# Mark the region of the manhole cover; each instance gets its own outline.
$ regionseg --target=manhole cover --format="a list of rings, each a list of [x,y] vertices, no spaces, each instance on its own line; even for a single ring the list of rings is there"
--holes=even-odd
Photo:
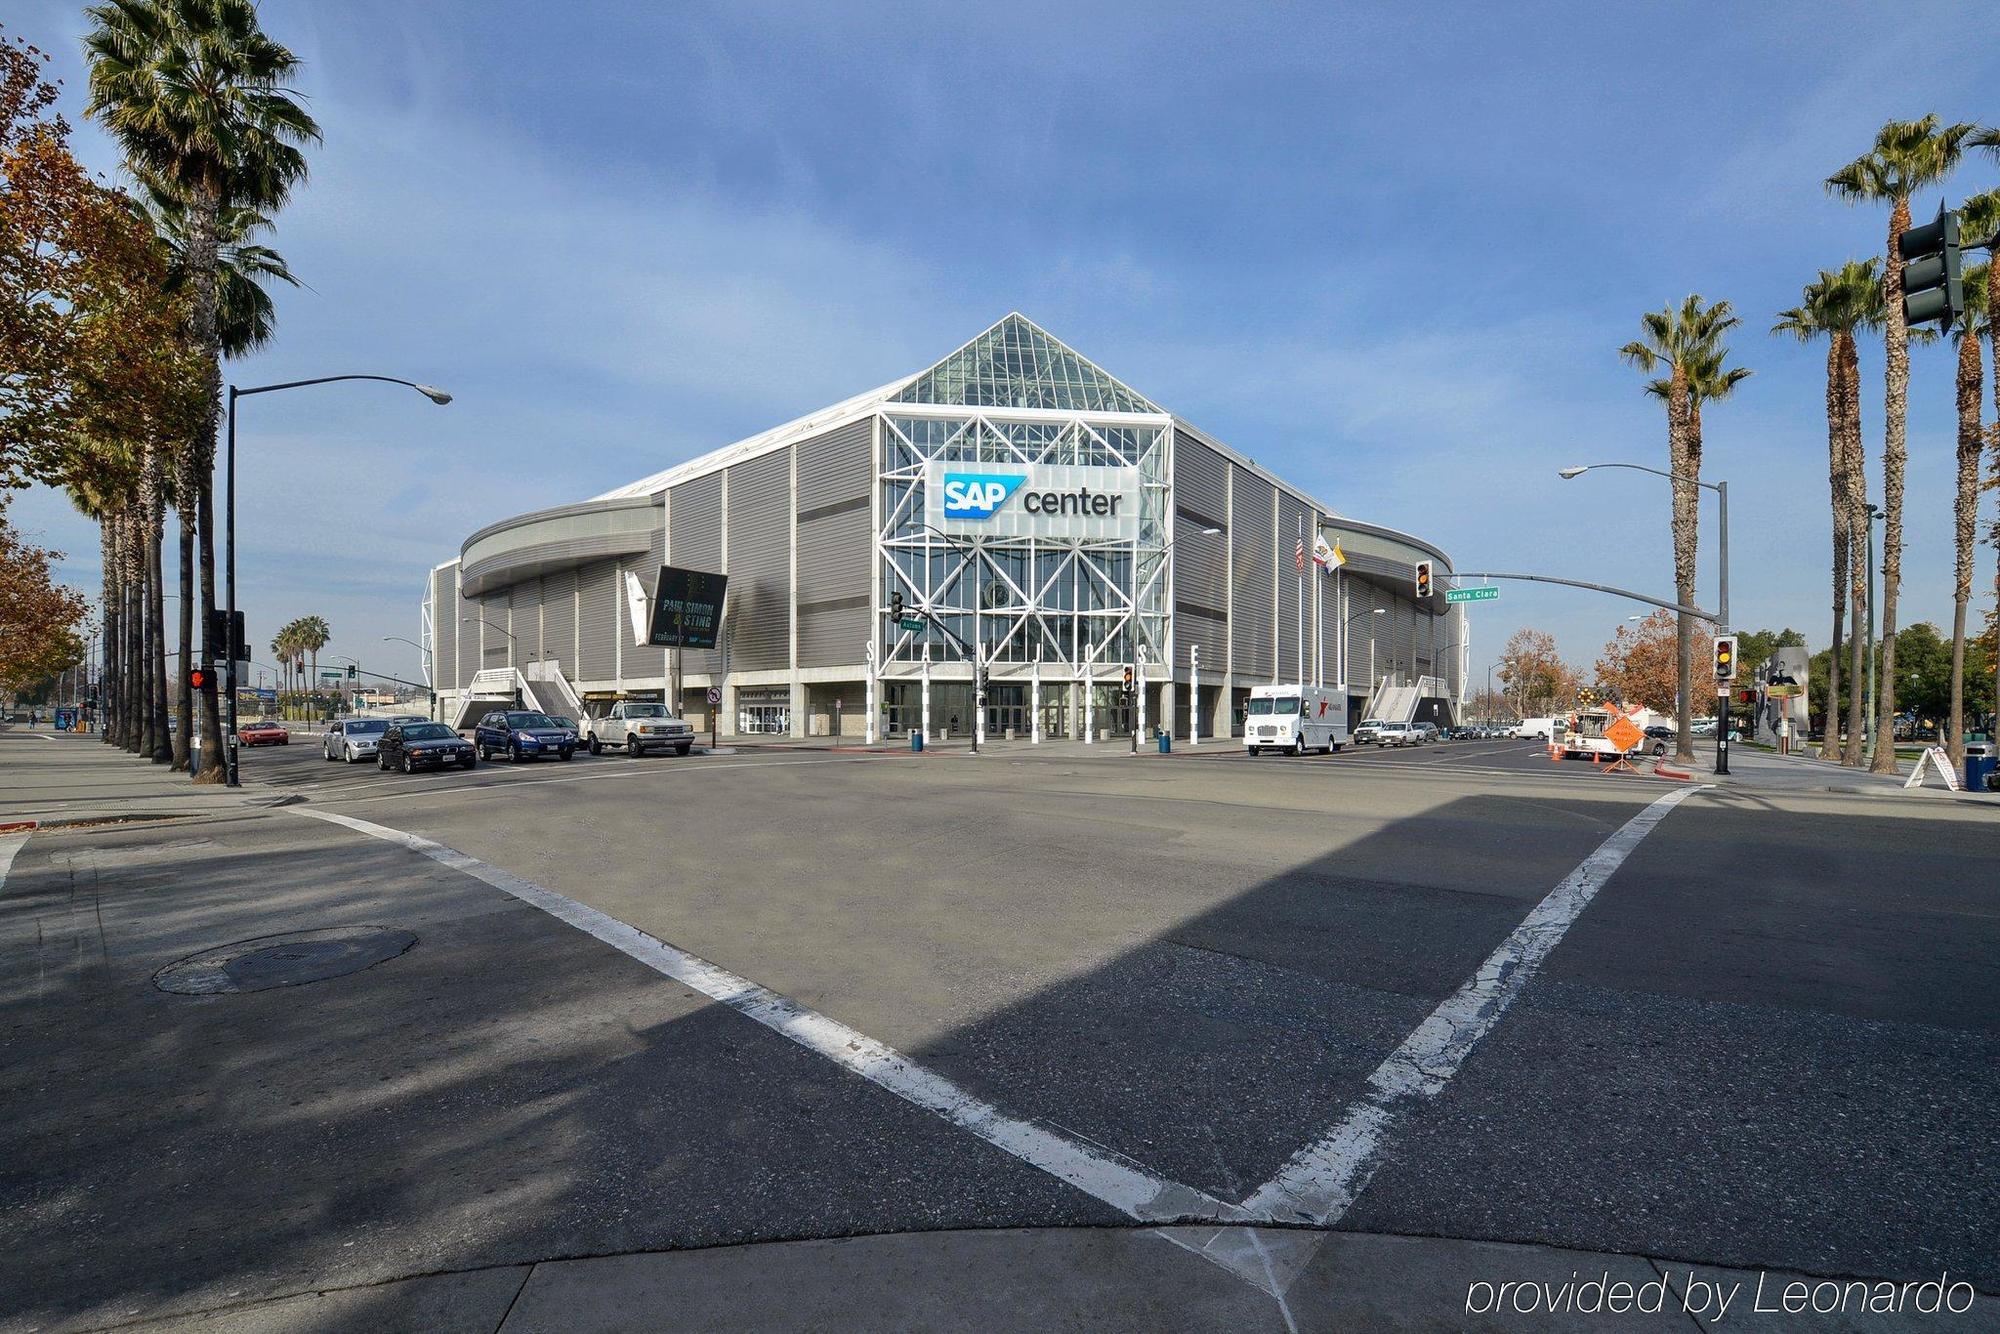
[[[357,972],[403,954],[418,941],[413,932],[377,926],[358,926],[305,931],[251,939],[199,953],[159,970],[154,976],[154,985],[167,992],[195,995],[246,992],[307,984]]]

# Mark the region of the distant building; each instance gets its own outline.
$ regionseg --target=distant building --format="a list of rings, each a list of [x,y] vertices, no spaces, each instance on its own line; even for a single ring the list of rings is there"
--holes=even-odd
[[[1093,726],[1126,733],[1136,723],[1118,688],[1129,665],[1144,683],[1147,722],[1185,734],[1189,709],[1199,709],[1204,736],[1238,732],[1250,687],[1287,679],[1346,685],[1351,718],[1359,718],[1373,684],[1387,680],[1459,701],[1470,647],[1463,609],[1445,605],[1450,559],[1431,542],[1338,513],[1139,394],[1016,313],[927,369],[584,502],[503,518],[473,533],[430,577],[421,620],[442,718],[460,722],[517,696],[562,713],[570,700],[597,714],[618,698],[667,699],[705,730],[710,689],[718,691],[724,734],[862,735],[872,665],[883,732],[970,730],[974,724],[973,669],[962,644],[976,644],[988,663],[987,731],[1027,733],[1037,700],[1045,735],[1079,735],[1089,690]],[[663,564],[727,575],[727,606],[715,650],[653,648],[642,619]],[[1346,558],[1336,577],[1317,574],[1310,559],[1319,533]],[[1433,597],[1415,600],[1414,564],[1425,559],[1436,569]],[[890,621],[897,597],[918,628]]]

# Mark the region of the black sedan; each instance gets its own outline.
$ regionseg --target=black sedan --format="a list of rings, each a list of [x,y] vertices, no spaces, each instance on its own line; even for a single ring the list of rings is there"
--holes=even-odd
[[[426,721],[391,726],[382,737],[377,750],[378,768],[384,772],[396,767],[407,774],[421,768],[442,768],[455,764],[467,769],[473,768],[477,761],[473,746],[460,738],[452,729],[441,723]]]

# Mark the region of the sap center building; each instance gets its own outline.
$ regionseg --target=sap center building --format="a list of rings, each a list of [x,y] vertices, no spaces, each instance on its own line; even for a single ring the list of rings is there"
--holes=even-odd
[[[1448,722],[1461,698],[1469,649],[1463,607],[1444,604],[1450,562],[1436,545],[1332,508],[1213,439],[1015,313],[924,370],[583,502],[497,519],[431,572],[420,624],[439,717],[460,726],[514,702],[573,717],[604,714],[618,699],[667,700],[703,731],[799,737],[958,737],[1099,738],[1166,729],[1177,739],[1240,736],[1250,687],[1292,680],[1344,688],[1351,722],[1367,711]],[[651,605],[665,567],[725,576],[713,648],[661,647],[652,636]],[[1434,596],[1416,598],[1415,564],[1434,563]],[[985,668],[985,706],[975,704],[975,661]]]

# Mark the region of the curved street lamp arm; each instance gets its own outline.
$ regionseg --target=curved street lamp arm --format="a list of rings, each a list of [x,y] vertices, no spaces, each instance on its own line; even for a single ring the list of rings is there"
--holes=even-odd
[[[1572,469],[1559,470],[1559,474],[1569,480],[1585,471],[1610,468],[1621,468],[1641,471],[1673,481],[1686,481],[1707,489],[1721,491],[1722,484],[1703,480],[1687,475],[1628,462],[1607,462],[1585,465]]]
[[[370,380],[397,384],[412,388],[441,405],[451,401],[451,395],[434,387],[394,377],[370,374],[345,374],[306,379],[245,388],[230,387],[230,397],[239,397],[319,384],[343,381]]]

